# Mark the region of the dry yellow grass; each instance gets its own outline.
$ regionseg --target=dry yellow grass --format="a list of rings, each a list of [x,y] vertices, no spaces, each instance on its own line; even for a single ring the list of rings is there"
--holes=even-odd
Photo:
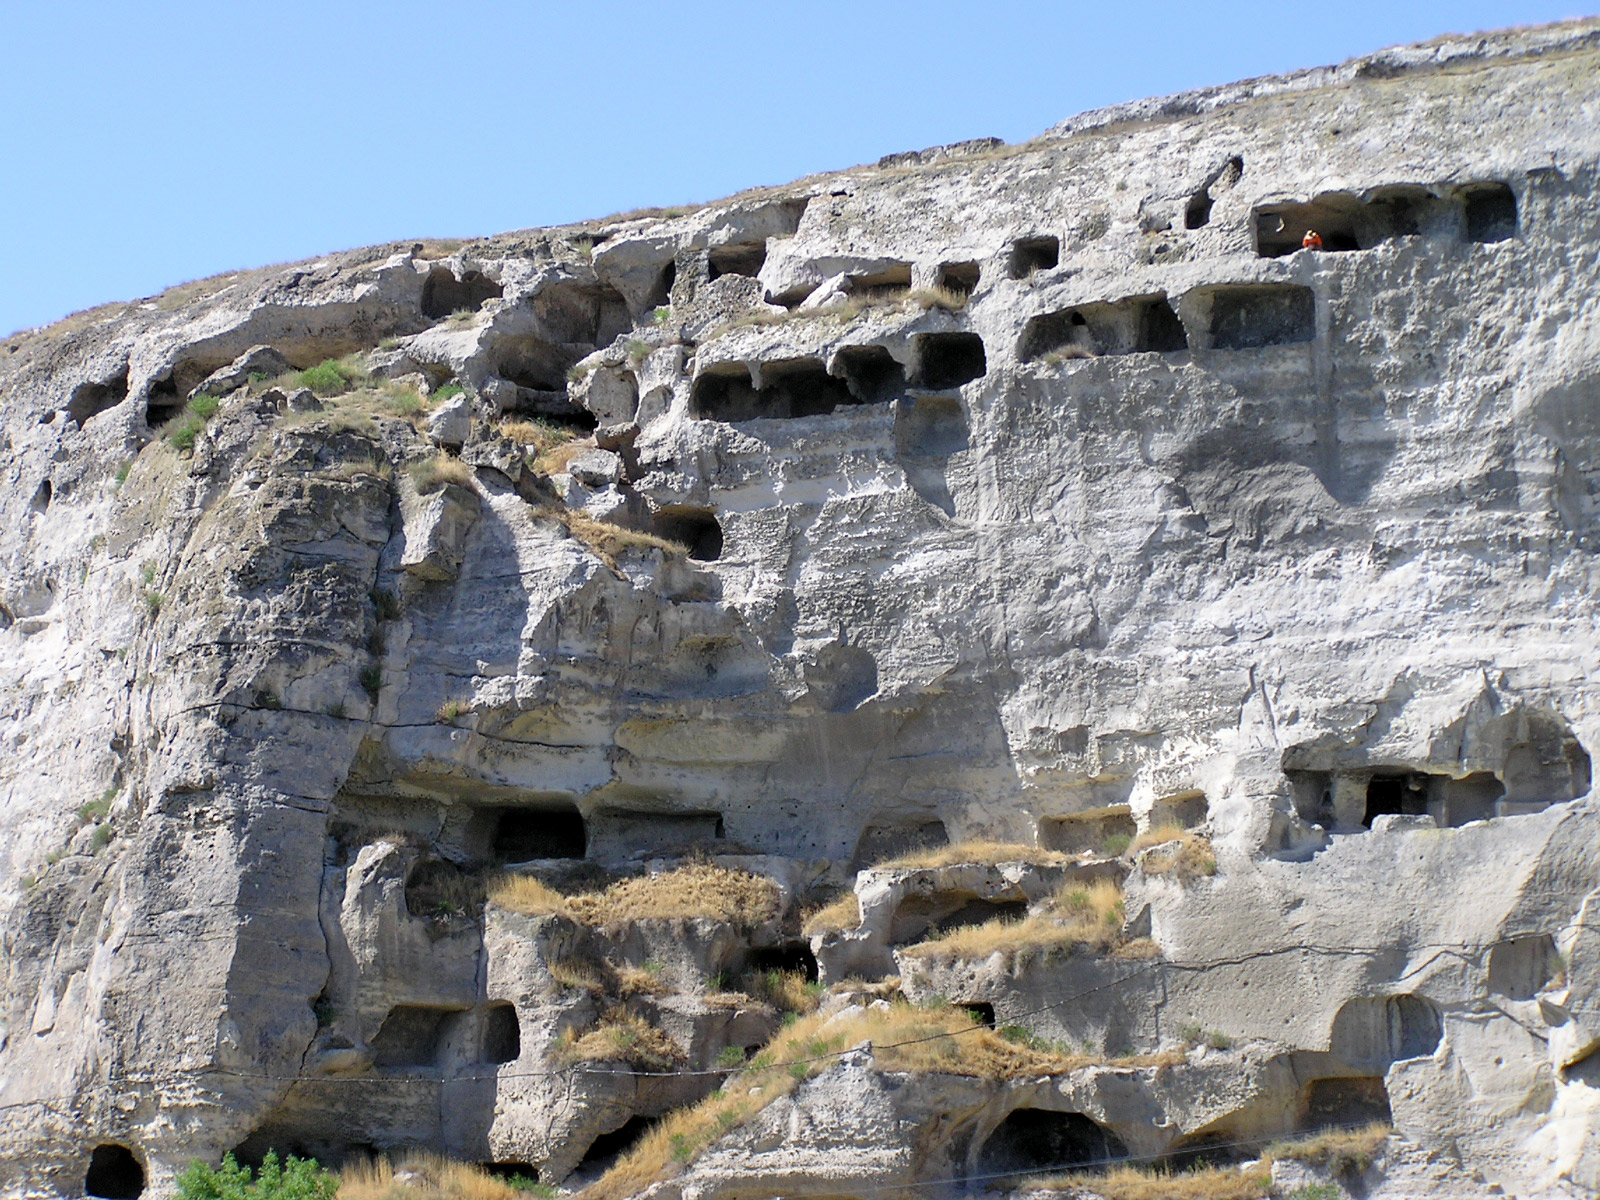
[[[780,1012],[807,1014],[814,1012],[819,1007],[822,991],[821,985],[808,981],[803,972],[771,970],[763,972],[752,972],[741,981],[741,991],[750,998],[769,1005]]]
[[[541,420],[508,420],[499,425],[500,433],[519,446],[533,450],[536,455],[542,455],[556,447],[576,440],[577,434],[572,429]]]
[[[530,876],[504,876],[491,887],[489,899],[502,907],[529,915],[562,915],[591,926],[615,926],[638,920],[704,918],[752,926],[774,918],[779,910],[779,890],[770,880],[706,863],[692,863],[675,870],[621,880],[602,891],[565,896]]]
[[[1258,1167],[1246,1170],[1224,1167],[1202,1169],[1191,1172],[1169,1173],[1123,1166],[1102,1175],[1086,1174],[1026,1180],[1022,1186],[1023,1191],[1091,1193],[1106,1200],[1263,1200],[1271,1194],[1271,1171]]]
[[[809,937],[825,933],[857,928],[861,920],[859,902],[854,892],[848,892],[807,916],[802,927],[803,936]]]
[[[570,438],[551,442],[539,449],[536,456],[530,465],[536,473],[547,476],[565,472],[573,459],[584,452],[596,448],[593,439],[581,439]]]
[[[1208,839],[1175,825],[1165,825],[1140,834],[1130,845],[1128,854],[1136,855],[1143,849],[1155,847],[1143,860],[1143,870],[1148,875],[1170,876],[1183,883],[1216,874],[1217,862]]]
[[[1067,954],[1081,947],[1100,952],[1110,951],[1122,941],[1123,901],[1119,886],[1107,878],[1088,884],[1068,883],[1047,903],[1020,920],[998,920],[952,930],[904,950],[909,956],[947,961],[985,959],[996,953],[1016,956]]]
[[[657,973],[646,968],[624,964],[615,968],[616,987],[619,994],[625,998],[638,995],[657,997],[670,994],[673,989],[659,977]]]
[[[909,293],[908,300],[926,309],[937,307],[949,311],[959,311],[965,308],[969,300],[968,293],[941,286],[915,289]]]
[[[1060,864],[1072,861],[1072,856],[1025,843],[1008,843],[978,840],[970,840],[944,846],[914,851],[874,865],[883,868],[931,868],[965,864],[992,864],[1002,862],[1023,862],[1042,865]]]
[[[562,1034],[551,1055],[559,1065],[587,1062],[624,1062],[640,1070],[662,1072],[684,1065],[686,1056],[679,1046],[658,1029],[636,1015],[619,1010],[612,1010],[604,1015],[597,1026],[580,1035],[569,1029]]]
[[[535,510],[534,516],[555,520],[564,527],[571,536],[588,547],[610,567],[615,568],[617,557],[631,550],[644,549],[656,549],[680,557],[687,557],[687,548],[677,543],[650,534],[625,529],[558,506],[548,505]]]
[[[340,1173],[339,1200],[526,1200],[529,1194],[471,1164],[450,1161],[424,1152],[410,1152],[395,1165],[386,1159],[369,1160],[345,1167]],[[403,1181],[396,1179],[396,1171],[406,1172],[408,1177]]]
[[[615,976],[608,964],[590,961],[582,958],[567,958],[548,962],[547,968],[553,980],[561,987],[587,991],[597,996],[602,995],[615,986]]]
[[[419,493],[426,494],[439,490],[448,484],[454,484],[472,490],[476,477],[473,468],[457,459],[442,454],[414,462],[408,466],[408,473]]]
[[[1332,1130],[1295,1141],[1274,1143],[1267,1149],[1267,1158],[1291,1160],[1322,1167],[1335,1175],[1359,1174],[1370,1167],[1392,1132],[1389,1125],[1379,1122],[1354,1130]]]

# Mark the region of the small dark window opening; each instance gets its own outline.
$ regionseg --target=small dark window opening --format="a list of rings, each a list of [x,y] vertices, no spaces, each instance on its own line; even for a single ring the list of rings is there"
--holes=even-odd
[[[1490,243],[1506,240],[1517,234],[1518,216],[1516,197],[1510,187],[1504,184],[1490,184],[1475,187],[1463,193],[1468,240],[1480,243]]]
[[[102,1144],[93,1149],[85,1180],[85,1191],[88,1196],[111,1200],[137,1200],[144,1190],[146,1181],[144,1168],[130,1149],[118,1144]]]
[[[431,269],[424,282],[421,299],[421,308],[424,315],[436,319],[446,317],[457,310],[477,310],[485,300],[503,296],[503,287],[478,270],[468,270],[458,279],[447,267],[437,266]]]
[[[456,915],[475,915],[480,911],[483,898],[483,883],[480,879],[462,872],[455,864],[443,859],[427,857],[415,863],[408,874],[405,885],[405,895],[408,912],[417,917],[446,917]]]
[[[905,371],[899,362],[882,346],[848,346],[840,350],[835,362],[851,393],[862,403],[879,403],[888,401],[903,393],[906,385]]]
[[[117,375],[108,381],[84,383],[75,388],[67,406],[68,417],[82,427],[92,418],[116,406],[126,399],[129,390],[127,365]]]
[[[1217,349],[1237,350],[1313,341],[1316,333],[1314,293],[1309,288],[1298,285],[1265,285],[1219,289],[1213,294],[1210,327],[1212,346]]]
[[[532,337],[505,338],[496,348],[497,365],[496,373],[521,387],[536,391],[566,393],[567,373],[577,359],[568,349]]]
[[[41,482],[35,492],[30,502],[31,509],[37,513],[44,513],[50,505],[53,493],[51,481],[47,479]]]
[[[1362,822],[1369,829],[1377,816],[1394,814],[1411,815],[1425,815],[1427,811],[1427,797],[1424,783],[1420,777],[1408,775],[1376,775],[1368,782],[1365,811]]]
[[[1162,296],[1145,304],[1139,316],[1138,347],[1141,351],[1156,352],[1170,352],[1186,350],[1188,346],[1187,335],[1182,322],[1166,297]]]
[[[562,858],[583,858],[586,852],[587,840],[584,819],[576,809],[554,809],[517,808],[501,811],[496,822],[491,847],[492,857],[503,862],[521,862],[539,859]]]
[[[942,933],[957,929],[981,925],[997,920],[1019,921],[1027,916],[1028,906],[1026,901],[997,901],[982,899],[972,899],[950,914],[934,924],[935,930]]]
[[[748,372],[740,365],[733,371],[705,372],[694,380],[690,413],[700,419],[730,422],[746,421],[764,415],[760,395],[752,384]]]
[[[1391,1123],[1391,1111],[1383,1079],[1375,1075],[1312,1080],[1305,1088],[1301,1131],[1306,1132],[1332,1128],[1352,1128],[1378,1122]]]
[[[949,838],[946,826],[941,820],[926,820],[895,824],[876,824],[867,826],[860,835],[849,869],[858,871],[907,853],[949,845]]]
[[[1200,228],[1208,224],[1214,201],[1207,187],[1198,192],[1190,199],[1185,212],[1185,227],[1191,230]]]
[[[1096,352],[1086,319],[1078,312],[1071,310],[1044,314],[1030,318],[1025,324],[1018,348],[1018,355],[1024,362],[1031,362],[1058,351],[1066,351],[1076,348],[1076,354],[1083,357],[1094,357]]]
[[[421,1005],[397,1005],[388,1013],[371,1043],[375,1055],[374,1064],[379,1067],[431,1067],[436,1064],[444,1037],[452,1018],[457,1017],[460,1010]]]
[[[985,350],[981,337],[975,333],[937,333],[918,335],[916,341],[918,369],[914,382],[920,387],[930,389],[956,388],[980,378],[987,373]]]
[[[677,273],[676,259],[672,259],[665,263],[655,285],[644,301],[644,307],[647,311],[669,304],[671,291],[676,281]]]
[[[654,1120],[641,1116],[634,1116],[616,1130],[599,1135],[590,1145],[576,1170],[587,1173],[592,1171],[597,1175],[606,1170],[637,1143],[655,1124]]]
[[[981,268],[978,262],[957,262],[941,264],[938,275],[938,286],[950,292],[962,295],[970,295],[977,287],[981,278]]]
[[[485,1015],[482,1057],[484,1063],[497,1065],[512,1062],[519,1058],[521,1053],[520,1022],[514,1005],[510,1003],[497,1003],[490,1006]]]
[[[970,1013],[980,1024],[987,1028],[992,1029],[996,1028],[996,1016],[993,1004],[986,1002],[964,1002],[960,1006]]]
[[[1013,1111],[994,1131],[979,1154],[978,1173],[985,1176],[1006,1174],[1053,1173],[1069,1168],[1103,1170],[1113,1161],[1127,1156],[1126,1146],[1116,1135],[1081,1113],[1024,1108]]]
[[[667,507],[654,514],[652,528],[655,535],[686,547],[690,558],[699,561],[717,561],[723,549],[723,532],[711,510],[686,507]]]
[[[184,409],[185,402],[178,394],[177,384],[173,374],[150,384],[147,394],[146,422],[153,429],[163,425]]]
[[[802,973],[809,982],[816,982],[819,977],[818,964],[808,943],[803,941],[792,941],[779,946],[752,950],[749,959],[749,970],[756,972],[767,972]]]
[[[767,253],[767,243],[763,242],[741,243],[712,248],[708,254],[708,274],[710,281],[728,274],[753,277],[758,274],[765,261]]]
[[[1256,1157],[1256,1153],[1235,1134],[1227,1131],[1208,1131],[1179,1139],[1164,1161],[1170,1167],[1183,1172],[1227,1166],[1248,1161]]]
[[[797,418],[830,414],[838,407],[854,405],[860,402],[851,392],[846,381],[828,374],[822,363],[816,360],[799,360],[771,365],[764,374],[761,394],[765,403],[769,404],[769,415]]]
[[[1035,271],[1053,269],[1059,264],[1059,238],[1052,236],[1021,238],[1013,243],[1008,262],[1008,273],[1013,280],[1025,278]]]

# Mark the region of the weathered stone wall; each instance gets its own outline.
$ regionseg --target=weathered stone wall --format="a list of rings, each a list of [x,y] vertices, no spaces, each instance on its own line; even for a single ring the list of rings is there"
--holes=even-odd
[[[1597,1189],[1596,822],[1589,755],[1600,743],[1595,596],[1600,524],[1600,135],[1593,117],[1600,25],[1581,23],[1396,51],[1332,69],[1090,114],[1025,145],[948,147],[675,214],[508,235],[451,248],[391,246],[199,284],[0,342],[7,476],[0,490],[0,917],[0,1188],[76,1195],[95,1144],[130,1146],[159,1191],[187,1161],[292,1135],[331,1155],[412,1145],[566,1172],[594,1135],[696,1098],[702,1081],[562,1078],[544,1058],[568,1017],[541,999],[544,937],[474,913],[419,918],[405,898],[418,861],[475,868],[559,827],[609,864],[708,848],[787,882],[847,884],[875,849],[939,838],[1050,842],[1067,818],[1204,825],[1219,871],[1189,884],[1130,874],[1129,911],[1161,953],[1108,1007],[1043,1029],[1157,1047],[1186,1022],[1225,1033],[1241,1050],[1094,1117],[1149,1154],[1201,1132],[1276,1136],[1317,1079],[1382,1079],[1399,1133],[1510,1189]],[[259,346],[275,370],[360,351],[374,376],[466,389],[430,426],[471,477],[424,496],[405,469],[435,450],[408,422],[332,419],[303,395],[241,390]],[[816,1151],[813,1191],[974,1169],[981,1137],[963,1164],[903,1141]],[[917,980],[927,993],[1032,1011],[1070,983],[996,968]],[[537,415],[594,430],[594,447],[543,480],[495,421]],[[700,967],[744,954],[743,934],[671,931],[627,951],[644,960],[679,938]],[[686,556],[568,536],[573,513],[686,544]],[[189,454],[159,436],[197,390],[228,396]],[[512,1003],[522,1026],[517,1060],[485,1062],[493,1005]],[[1025,1098],[956,1095],[944,1101],[985,1134]],[[702,1057],[739,1042],[697,1008],[675,1018]],[[791,1101],[825,1114],[851,1065]],[[885,1129],[940,1107],[925,1081]]]

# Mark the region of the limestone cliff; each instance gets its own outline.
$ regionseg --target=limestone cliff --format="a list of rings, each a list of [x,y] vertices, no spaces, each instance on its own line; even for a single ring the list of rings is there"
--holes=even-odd
[[[1600,826],[1588,756],[1600,739],[1600,21],[1396,49],[1336,67],[1085,114],[1024,145],[951,145],[716,203],[464,242],[385,246],[195,283],[0,342],[6,476],[0,490],[0,1188],[7,1196],[164,1195],[185,1163],[280,1148],[338,1161],[415,1148],[583,1184],[644,1125],[676,1112],[681,1142],[655,1175],[612,1172],[595,1195],[842,1197],[1104,1165],[1253,1157],[1271,1139],[1379,1118],[1395,1129],[1359,1186],[1374,1196],[1600,1195]],[[821,974],[814,1042],[779,1034],[785,999],[748,981],[781,967]],[[945,1056],[896,1048],[910,1019]]]

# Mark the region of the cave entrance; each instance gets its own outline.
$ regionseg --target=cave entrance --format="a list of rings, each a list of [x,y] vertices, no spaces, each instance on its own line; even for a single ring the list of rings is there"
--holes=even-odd
[[[1054,269],[1059,263],[1059,238],[1052,236],[1034,236],[1018,239],[1013,242],[1008,259],[1008,273],[1011,279],[1023,279],[1036,271]]]
[[[1128,805],[1112,805],[1079,813],[1039,820],[1037,840],[1041,847],[1063,853],[1076,854],[1088,852],[1106,854],[1121,854],[1131,842],[1137,831],[1137,826]]]
[[[431,1068],[438,1065],[451,1035],[464,1010],[439,1006],[419,1005],[396,1005],[388,1013],[371,1042],[375,1055],[374,1065],[381,1068]]]
[[[1068,1169],[1102,1171],[1112,1162],[1127,1156],[1126,1146],[1117,1136],[1082,1113],[1023,1108],[1010,1113],[984,1144],[978,1158],[978,1173],[983,1176],[1041,1173],[1056,1173]]]
[[[1369,781],[1366,790],[1366,803],[1361,825],[1370,828],[1375,818],[1381,815],[1402,815],[1419,816],[1428,814],[1426,777],[1408,774],[1374,775]]]
[[[137,1200],[145,1190],[146,1180],[144,1167],[129,1148],[119,1143],[100,1144],[92,1151],[84,1185],[86,1195],[104,1200]]]
[[[721,526],[710,509],[681,506],[667,506],[657,511],[652,517],[652,530],[655,535],[683,546],[687,549],[689,558],[699,561],[715,561],[720,557],[724,544]]]
[[[1472,242],[1489,243],[1506,240],[1516,235],[1518,227],[1518,214],[1516,198],[1511,188],[1503,183],[1488,183],[1473,186],[1462,191],[1467,238]]]
[[[1316,335],[1314,295],[1310,288],[1300,285],[1276,284],[1219,288],[1210,293],[1209,337],[1212,348],[1227,350],[1251,349],[1312,341]]]
[[[956,295],[969,296],[977,287],[981,279],[981,268],[979,263],[971,261],[941,264],[938,270],[937,281],[939,287]]]
[[[1137,317],[1138,325],[1137,350],[1162,353],[1188,350],[1187,334],[1182,322],[1166,296],[1161,296],[1141,302]]]
[[[1025,900],[995,900],[976,897],[970,893],[946,892],[929,895],[912,895],[903,900],[896,909],[890,922],[889,939],[892,944],[903,945],[921,940],[933,933],[943,933],[1000,920],[1017,921],[1027,916],[1028,906]]]
[[[455,864],[443,859],[428,857],[417,861],[408,872],[405,885],[405,895],[408,912],[416,917],[446,917],[456,915],[477,915],[484,898],[484,886],[481,878],[464,873]]]
[[[119,373],[111,379],[101,382],[88,382],[79,385],[74,389],[66,409],[68,417],[82,427],[92,418],[116,406],[126,399],[129,390],[128,368],[125,364]]]
[[[485,300],[503,296],[503,286],[477,270],[467,270],[459,278],[447,267],[441,265],[432,267],[424,281],[421,298],[422,313],[430,318],[441,319],[459,311],[477,311]]]
[[[699,850],[717,852],[722,849],[715,844],[725,839],[725,826],[721,814],[714,812],[661,812],[609,809],[596,814],[594,818],[596,855],[605,858],[618,858],[642,855],[665,857],[690,853]]]
[[[811,358],[772,363],[764,368],[761,394],[771,416],[797,418],[830,414],[838,407],[857,404],[861,401],[851,392],[846,380],[828,374],[822,362]]]
[[[1032,317],[1025,325],[1018,347],[1018,357],[1031,362],[1049,355],[1070,358],[1150,352],[1170,352],[1188,349],[1186,329],[1164,293],[1109,302],[1093,303]]]
[[[903,393],[906,386],[905,372],[900,363],[881,345],[843,347],[837,354],[835,365],[852,394],[862,403],[879,403],[891,400]]]
[[[1383,1079],[1379,1076],[1355,1076],[1312,1080],[1303,1089],[1299,1132],[1312,1132],[1326,1129],[1355,1128],[1374,1123],[1391,1123],[1391,1111]]]
[[[516,863],[534,860],[583,858],[586,854],[587,834],[585,822],[578,810],[574,808],[509,808],[496,811],[490,849],[493,858],[504,863]]]
[[[981,337],[974,332],[918,334],[914,339],[917,367],[913,382],[919,387],[934,390],[957,388],[980,378],[987,373],[985,349]]]
[[[910,263],[893,263],[878,271],[865,274],[848,276],[845,282],[845,289],[850,295],[868,298],[886,298],[909,289],[912,281],[912,272]]]
[[[757,276],[768,254],[765,240],[758,242],[737,243],[710,248],[708,255],[708,279],[714,280],[724,275]]]
[[[496,1065],[512,1062],[519,1058],[521,1051],[520,1022],[514,1005],[508,1002],[492,1003],[485,1013],[482,1046],[481,1061],[487,1064]]]
[[[575,1170],[586,1178],[598,1178],[608,1170],[652,1129],[656,1122],[650,1118],[635,1115],[616,1130],[601,1134],[594,1139]]]
[[[996,1028],[996,1015],[994,1005],[989,1002],[963,1002],[958,1005],[971,1014],[978,1023],[987,1028],[992,1029]]]
[[[816,982],[819,977],[819,967],[808,942],[803,941],[785,942],[778,946],[752,950],[748,961],[750,971],[761,973],[774,972],[803,974],[808,982]]]

